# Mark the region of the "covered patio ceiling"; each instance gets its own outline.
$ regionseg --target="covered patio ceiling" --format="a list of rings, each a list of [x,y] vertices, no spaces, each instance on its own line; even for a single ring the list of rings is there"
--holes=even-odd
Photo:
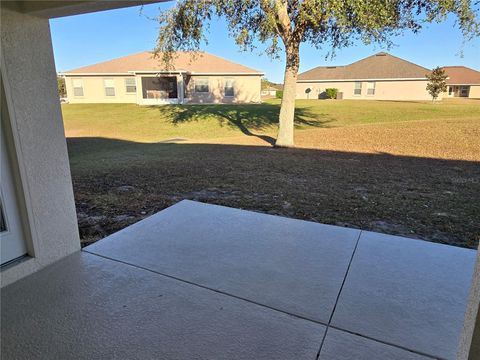
[[[73,255],[3,289],[1,345],[4,358],[38,358],[217,359],[454,359],[459,342],[476,253],[471,250],[352,229],[331,226],[188,201],[183,201],[96,243]]]
[[[167,0],[136,0],[126,1],[110,0],[96,1],[80,0],[60,1],[26,0],[14,1],[10,0],[5,2],[19,7],[23,12],[37,16],[51,18],[75,15],[86,13],[102,11],[149,4],[169,1]]]

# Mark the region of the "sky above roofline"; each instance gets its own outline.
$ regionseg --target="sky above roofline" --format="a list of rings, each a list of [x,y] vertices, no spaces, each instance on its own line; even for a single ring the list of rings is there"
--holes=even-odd
[[[142,11],[137,7],[107,11],[50,20],[56,67],[59,72],[84,66],[139,52],[153,49],[158,33],[158,23],[152,20],[159,12],[158,8],[165,9],[172,6],[173,2],[145,6]],[[393,55],[427,68],[439,66],[466,66],[480,71],[480,38],[463,44],[461,32],[454,28],[454,18],[442,24],[429,24],[418,34],[407,33],[400,37],[393,39],[396,45],[389,50],[378,46],[366,46],[360,43],[346,49],[339,50],[334,58],[325,59],[327,51],[314,49],[307,44],[301,45],[301,58],[300,73],[318,66],[331,66],[346,65],[381,51],[386,51]],[[268,79],[275,82],[283,82],[284,56],[274,60],[270,59],[262,52],[264,48],[260,45],[257,51],[246,53],[239,51],[233,39],[227,37],[226,25],[223,20],[213,21],[208,37],[209,42],[202,50],[266,73]]]

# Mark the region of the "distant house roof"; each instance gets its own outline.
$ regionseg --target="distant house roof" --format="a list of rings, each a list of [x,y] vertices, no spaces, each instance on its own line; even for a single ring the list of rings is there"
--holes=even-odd
[[[329,80],[351,80],[384,79],[425,79],[430,70],[410,62],[383,52],[381,52],[363,59],[348,65],[342,66],[320,66],[299,74],[298,79],[300,81]]]
[[[443,68],[449,78],[447,80],[447,84],[456,85],[480,85],[480,72],[470,68],[463,66],[447,66]]]
[[[167,71],[176,72],[181,71],[200,74],[203,73],[214,74],[262,74],[261,72],[205,52],[200,52],[192,57],[193,53],[183,52],[177,52],[172,64],[172,68]],[[63,74],[125,74],[131,72],[157,72],[166,71],[159,58],[154,58],[152,52],[142,52],[87,66],[63,72]]]

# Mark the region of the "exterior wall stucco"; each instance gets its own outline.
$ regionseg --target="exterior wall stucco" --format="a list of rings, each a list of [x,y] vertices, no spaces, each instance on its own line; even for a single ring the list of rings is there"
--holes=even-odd
[[[137,103],[137,93],[126,93],[125,79],[130,78],[135,79],[135,76],[107,76],[65,76],[68,103]],[[73,87],[73,79],[82,79],[84,96],[74,96]],[[115,96],[108,96],[105,94],[104,79],[112,79],[115,87]]]
[[[9,117],[10,133],[6,132],[7,142],[12,142],[16,159],[14,166],[18,168],[19,178],[18,188],[22,188],[22,195],[18,205],[24,209],[23,219],[28,226],[26,238],[29,257],[19,263],[11,265],[1,270],[1,287],[6,285],[80,249],[80,244],[67,149],[58,94],[52,46],[48,19],[39,18],[18,12],[11,7],[2,9],[1,14],[2,31],[1,36],[1,71]]]
[[[260,93],[261,91],[261,76],[244,75],[242,76],[216,76],[192,76],[186,87],[186,100],[190,103],[257,103],[261,101]],[[195,79],[199,79],[200,78],[208,78],[209,86],[209,93],[195,93],[194,88]],[[226,97],[224,94],[224,85],[226,79],[233,79],[234,83],[234,97]]]
[[[480,85],[473,85],[471,86],[470,87],[469,98],[475,98],[479,99],[480,97]]]
[[[190,76],[186,88],[186,96],[185,101],[191,103],[257,103],[261,101],[260,93],[261,87],[261,76],[251,75],[222,76],[216,75],[211,76]],[[65,77],[66,82],[67,98],[70,103],[128,103],[149,104],[151,103],[142,99],[141,77],[147,77],[152,75],[137,75],[129,78],[137,78],[137,93],[126,93],[125,78],[129,77],[128,75],[116,76],[100,75],[78,76],[69,75]],[[208,78],[209,82],[209,93],[195,93],[194,88],[195,79],[199,78]],[[115,86],[115,96],[108,96],[105,94],[104,79],[113,79]],[[225,79],[232,79],[234,82],[234,97],[225,96],[224,91]],[[81,79],[83,84],[83,96],[74,96],[73,85],[74,79]],[[180,86],[178,86],[178,94],[181,96]]]
[[[399,80],[397,81],[375,81],[375,95],[367,95],[367,81],[362,81],[362,91],[361,95],[354,95],[355,81],[315,82],[297,82],[297,88],[296,95],[297,99],[318,99],[318,95],[326,90],[326,88],[336,88],[343,93],[343,99],[381,100],[431,100],[431,97],[426,90],[428,80]],[[305,91],[308,88],[312,90],[308,95]]]

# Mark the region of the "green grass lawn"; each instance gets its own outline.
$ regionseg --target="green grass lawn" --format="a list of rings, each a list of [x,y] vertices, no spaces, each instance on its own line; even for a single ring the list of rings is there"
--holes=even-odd
[[[183,199],[190,199],[313,221],[365,229],[469,247],[474,247],[480,239],[478,216],[480,209],[480,100],[446,101],[437,104],[414,102],[339,101],[306,100],[297,102],[296,149],[273,149],[268,143],[275,134],[279,105],[276,99],[265,104],[251,105],[201,105],[144,107],[128,104],[108,104],[62,105],[64,116],[81,236],[85,245]]]
[[[245,105],[176,105],[143,107],[133,104],[66,104],[62,106],[67,136],[82,137],[102,137],[141,142],[155,142],[176,139],[203,140],[235,136],[249,133],[272,135],[276,133],[279,109],[279,100],[271,100],[263,104]],[[296,121],[297,129],[320,128],[328,128],[385,123],[394,123],[408,121],[480,118],[480,100],[462,101],[446,101],[434,104],[430,102],[401,102],[345,100],[341,101],[297,100]]]

